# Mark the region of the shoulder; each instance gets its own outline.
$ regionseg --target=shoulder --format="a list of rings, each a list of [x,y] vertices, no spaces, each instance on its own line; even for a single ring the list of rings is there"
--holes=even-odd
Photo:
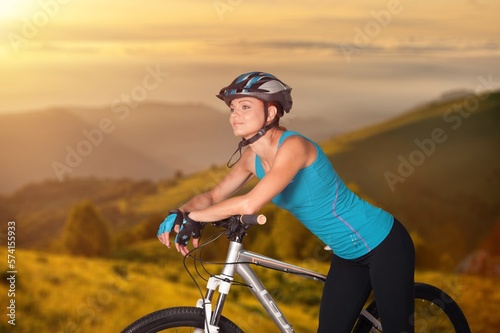
[[[289,131],[285,131],[280,138],[279,143],[279,148],[283,147],[287,147],[287,149],[310,149],[311,147],[315,147],[315,143],[309,139],[305,136],[297,132]]]
[[[310,139],[304,135],[298,132],[286,130],[282,134],[279,140],[279,146],[280,146],[286,141],[292,141],[306,143],[308,142],[314,145],[314,141]]]
[[[304,136],[298,133],[294,132],[285,132],[280,140],[280,144],[277,155],[285,155],[291,158],[302,160],[303,164],[303,167],[310,165],[316,157],[317,153],[315,144],[310,140]]]

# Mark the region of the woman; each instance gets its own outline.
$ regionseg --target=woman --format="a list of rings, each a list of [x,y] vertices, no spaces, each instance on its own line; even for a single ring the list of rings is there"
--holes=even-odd
[[[222,89],[217,97],[223,100],[231,110],[230,121],[234,134],[242,139],[235,154],[239,152],[239,158],[225,178],[210,191],[194,197],[177,210],[172,212],[159,227],[158,236],[161,242],[170,247],[169,233],[174,225],[182,224],[175,241],[177,250],[185,256],[188,252],[188,241],[193,235],[193,246],[197,247],[202,222],[216,221],[238,214],[254,214],[270,201],[294,214],[307,228],[333,250],[332,261],[323,292],[320,310],[318,332],[350,332],[372,288],[377,300],[381,321],[385,332],[413,332],[414,247],[410,237],[403,226],[393,216],[361,199],[348,189],[336,173],[327,157],[316,143],[298,133],[285,130],[279,126],[279,119],[292,108],[291,88],[273,75],[260,72],[250,72],[239,76],[228,86]],[[260,180],[249,193],[239,196],[231,196],[256,175]]]

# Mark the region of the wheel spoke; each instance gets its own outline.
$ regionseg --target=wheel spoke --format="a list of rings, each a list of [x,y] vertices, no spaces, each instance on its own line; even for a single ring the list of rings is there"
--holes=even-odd
[[[418,333],[438,333],[455,332],[454,328],[452,323],[444,311],[440,307],[439,305],[430,301],[424,300],[416,300],[415,311],[415,332]]]

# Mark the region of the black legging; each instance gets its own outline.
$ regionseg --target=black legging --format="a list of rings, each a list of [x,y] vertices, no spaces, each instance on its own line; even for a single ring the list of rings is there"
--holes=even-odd
[[[318,333],[346,333],[350,332],[356,320],[372,289],[375,296],[384,333],[409,333],[414,332],[413,322],[414,302],[414,277],[415,255],[413,243],[407,231],[399,221],[395,220],[394,225],[386,239],[378,246],[369,253],[357,259],[347,260],[334,255],[324,288],[320,311]]]

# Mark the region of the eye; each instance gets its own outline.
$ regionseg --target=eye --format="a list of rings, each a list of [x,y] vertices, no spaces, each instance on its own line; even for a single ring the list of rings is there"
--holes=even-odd
[[[249,105],[242,105],[242,110],[247,110],[251,108]]]

